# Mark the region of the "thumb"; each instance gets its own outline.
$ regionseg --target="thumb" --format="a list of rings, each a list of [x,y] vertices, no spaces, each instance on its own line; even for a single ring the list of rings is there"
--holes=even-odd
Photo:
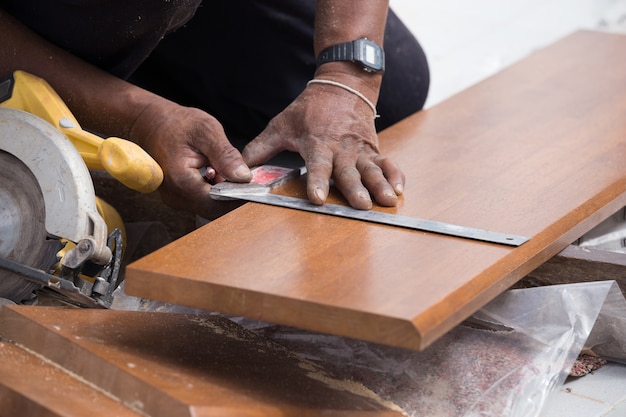
[[[242,155],[245,162],[251,167],[259,165],[265,162],[282,151],[286,149],[278,132],[269,126],[254,139],[246,145],[242,152]]]

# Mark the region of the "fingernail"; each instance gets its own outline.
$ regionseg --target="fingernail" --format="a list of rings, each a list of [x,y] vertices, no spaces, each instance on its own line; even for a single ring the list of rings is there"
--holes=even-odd
[[[385,190],[383,194],[384,194],[385,197],[391,198],[395,198],[397,196],[395,192],[392,190]]]
[[[324,202],[325,201],[325,197],[322,189],[320,188],[316,188],[314,191],[315,196],[320,202]]]
[[[247,180],[251,179],[252,175],[251,171],[248,167],[244,165],[240,165],[233,172],[236,177],[242,180]]]
[[[216,170],[210,167],[206,167],[205,171],[204,176],[207,180],[211,180],[215,178],[216,174]]]
[[[396,194],[400,195],[401,194],[403,193],[404,189],[404,187],[402,183],[396,183],[394,189],[395,187]]]
[[[361,191],[357,193],[358,198],[362,199],[363,200],[371,201],[369,193],[362,191]]]

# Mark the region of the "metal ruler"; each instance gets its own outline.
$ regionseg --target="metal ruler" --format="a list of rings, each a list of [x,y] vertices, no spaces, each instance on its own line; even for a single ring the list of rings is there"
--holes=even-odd
[[[211,195],[217,199],[236,199],[271,205],[334,216],[405,228],[487,242],[517,247],[529,240],[527,237],[462,226],[441,222],[369,210],[358,210],[347,206],[331,204],[326,204],[319,206],[312,204],[308,200],[275,194],[247,192],[238,193],[233,190],[227,192]]]

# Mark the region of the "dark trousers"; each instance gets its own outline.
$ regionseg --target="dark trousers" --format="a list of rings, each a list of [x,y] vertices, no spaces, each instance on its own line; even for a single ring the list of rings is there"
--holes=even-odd
[[[299,95],[313,76],[316,68],[313,47],[314,0],[230,0],[226,1],[204,1],[192,19],[183,27],[166,37],[132,76],[130,81],[182,104],[201,108],[213,115],[222,123],[230,140],[240,149],[264,129],[268,122]],[[378,130],[382,130],[422,108],[426,99],[429,83],[429,72],[425,54],[416,39],[394,13],[390,11],[385,32],[386,67],[377,108],[381,117],[376,121]]]

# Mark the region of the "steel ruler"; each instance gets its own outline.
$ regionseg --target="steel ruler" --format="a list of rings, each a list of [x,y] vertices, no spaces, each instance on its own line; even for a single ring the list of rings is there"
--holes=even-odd
[[[424,219],[416,218],[370,210],[359,210],[346,206],[333,204],[315,205],[304,199],[263,192],[242,192],[238,193],[233,190],[226,192],[217,192],[211,195],[217,199],[236,199],[276,206],[323,214],[410,229],[475,240],[511,246],[519,246],[530,239],[523,236],[498,232]]]

